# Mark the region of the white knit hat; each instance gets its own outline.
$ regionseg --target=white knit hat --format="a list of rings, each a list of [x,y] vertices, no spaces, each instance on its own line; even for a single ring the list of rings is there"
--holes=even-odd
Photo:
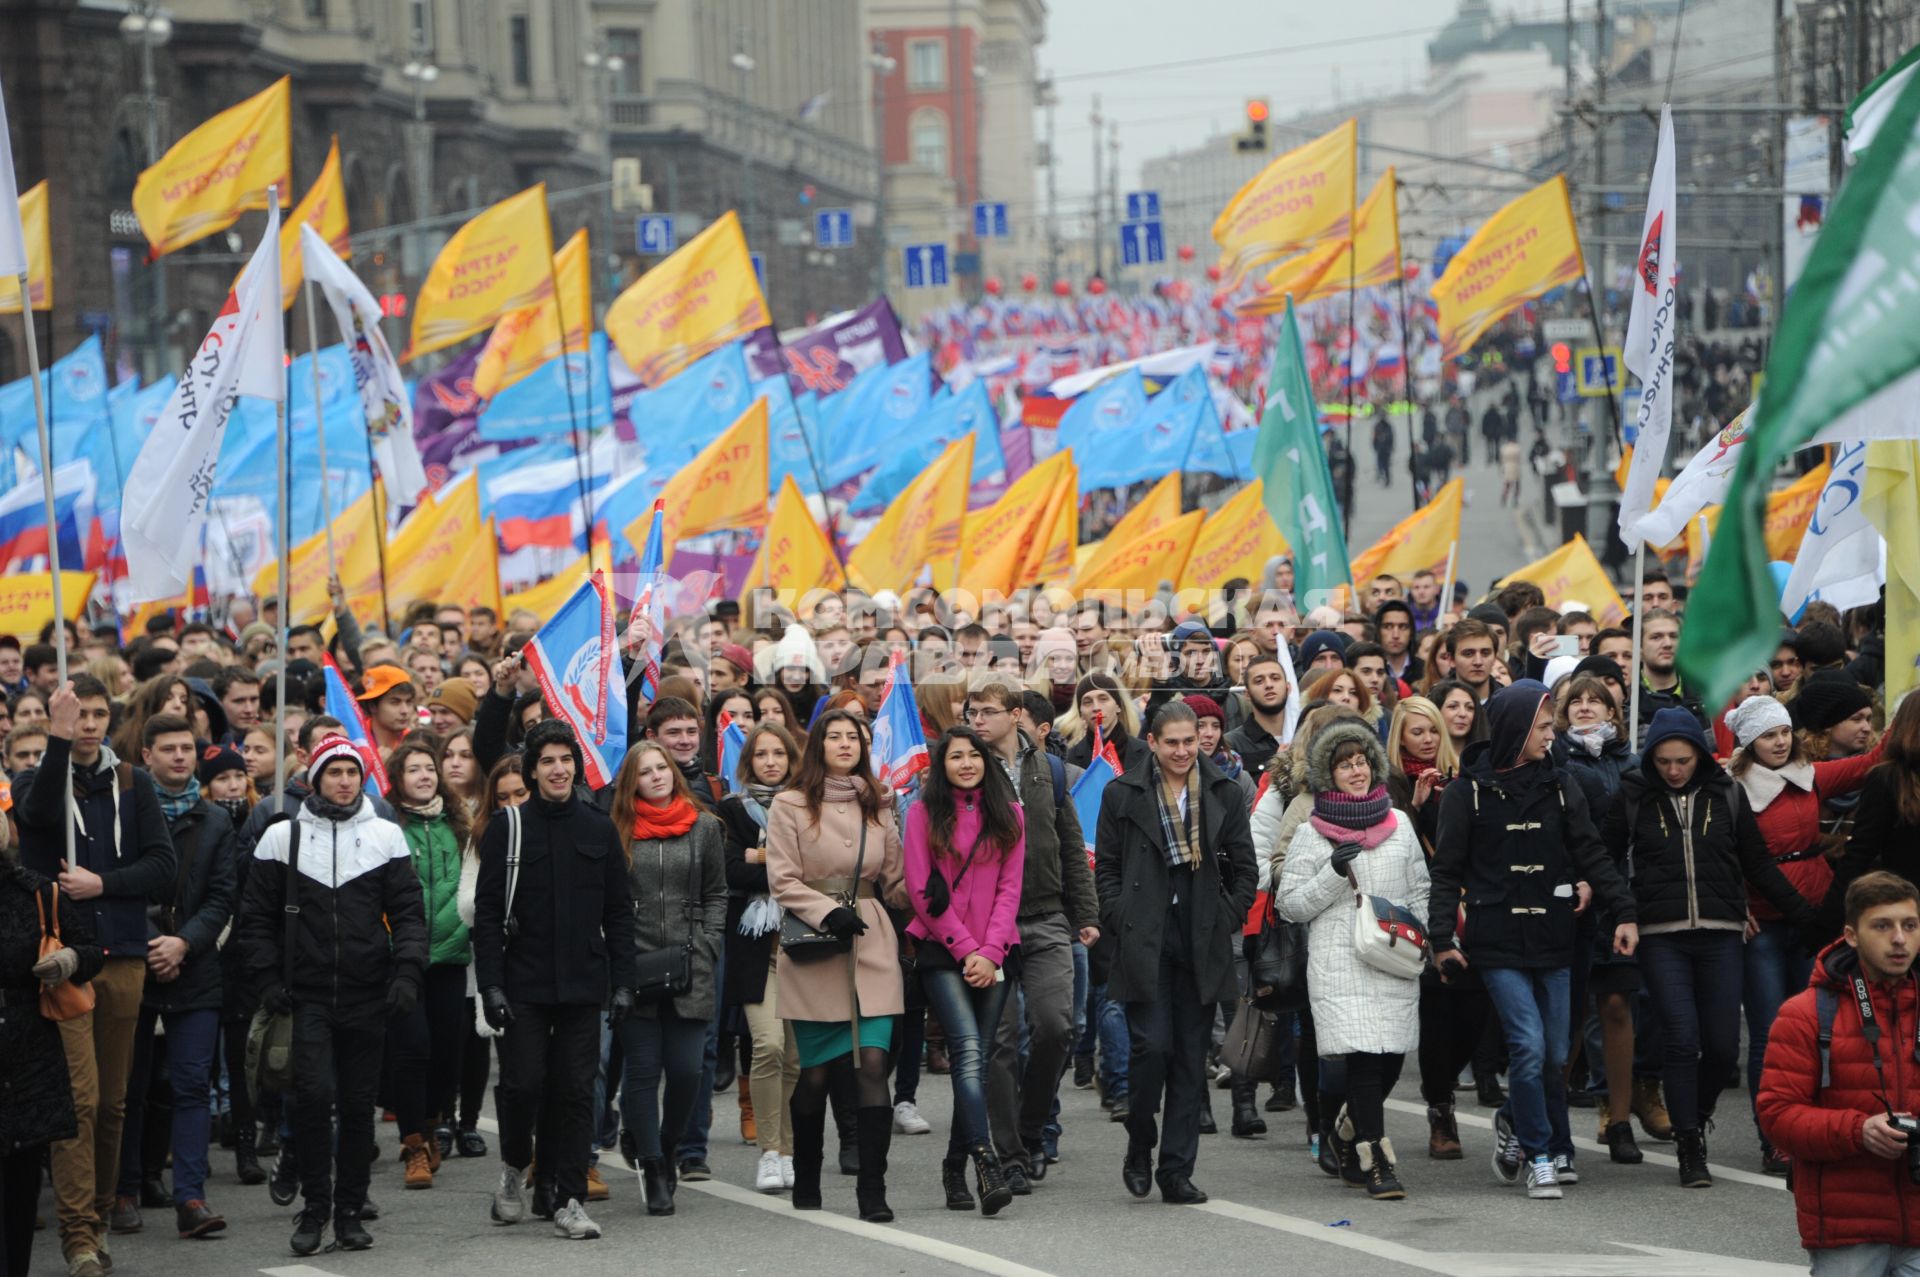
[[[1761,735],[1776,727],[1792,725],[1788,709],[1772,695],[1760,694],[1748,698],[1726,714],[1726,724],[1733,733],[1739,747],[1746,748]]]
[[[1560,681],[1572,674],[1580,658],[1571,656],[1556,656],[1549,659],[1545,667],[1543,680],[1549,688],[1557,687]]]

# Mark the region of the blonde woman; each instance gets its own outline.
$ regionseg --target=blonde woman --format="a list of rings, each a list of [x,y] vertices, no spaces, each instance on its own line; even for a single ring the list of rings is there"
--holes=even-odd
[[[1412,696],[1397,702],[1387,734],[1386,755],[1389,767],[1387,782],[1396,807],[1411,816],[1415,830],[1424,845],[1430,848],[1437,833],[1439,796],[1447,781],[1457,772],[1458,758],[1437,706],[1424,697]]]

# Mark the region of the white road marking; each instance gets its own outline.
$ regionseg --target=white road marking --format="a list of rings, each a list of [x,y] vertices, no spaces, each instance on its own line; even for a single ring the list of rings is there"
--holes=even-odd
[[[774,1213],[792,1221],[814,1225],[899,1248],[994,1277],[1053,1277],[1046,1271],[963,1246],[915,1234],[897,1226],[875,1225],[824,1211],[794,1211],[786,1199],[759,1193],[717,1180],[680,1184],[681,1191],[698,1191],[731,1203]]]
[[[259,1269],[265,1277],[339,1277],[337,1275],[309,1265],[298,1264],[286,1266]]]
[[[1789,1191],[1785,1179],[1710,1163],[1710,1171],[1716,1181],[1722,1180],[1779,1191]],[[1678,1158],[1651,1150],[1646,1142],[1640,1144],[1646,1163],[1678,1169]],[[1424,1104],[1388,1099],[1384,1105],[1389,1109],[1425,1118],[1426,1109]],[[1492,1129],[1492,1118],[1462,1111],[1456,1108],[1455,1115],[1458,1122],[1485,1129]],[[1572,1140],[1578,1149],[1605,1154],[1609,1152],[1606,1145],[1577,1136]],[[1572,1114],[1587,1110],[1569,1110]]]
[[[1332,1227],[1320,1222],[1215,1199],[1194,1209],[1342,1248],[1446,1277],[1803,1277],[1804,1265],[1782,1265],[1705,1253],[1619,1243],[1639,1254],[1437,1253],[1367,1235],[1351,1227]]]

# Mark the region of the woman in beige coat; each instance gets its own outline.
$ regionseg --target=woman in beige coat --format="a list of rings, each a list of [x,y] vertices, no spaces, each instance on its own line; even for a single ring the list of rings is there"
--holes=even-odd
[[[859,1093],[857,1201],[861,1218],[871,1223],[892,1221],[883,1190],[893,1117],[887,1080],[890,1054],[904,1004],[898,940],[881,899],[905,907],[901,845],[890,793],[873,777],[864,725],[844,709],[825,712],[811,730],[794,786],[776,796],[768,812],[766,852],[770,891],[784,911],[814,929],[852,941],[851,953],[796,960],[783,949],[777,961],[778,1014],[793,1025],[801,1072],[789,1105],[794,1151],[793,1205],[797,1209],[821,1209],[820,1174],[831,1070],[853,1069]]]

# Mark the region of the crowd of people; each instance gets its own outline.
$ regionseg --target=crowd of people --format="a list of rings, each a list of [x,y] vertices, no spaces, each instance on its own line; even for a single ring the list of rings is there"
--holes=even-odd
[[[1091,1089],[1128,1139],[1119,1178],[1132,1197],[1196,1204],[1215,1087],[1230,1093],[1230,1136],[1256,1139],[1298,1108],[1303,1146],[1329,1178],[1379,1202],[1405,1198],[1429,1179],[1387,1135],[1387,1099],[1415,1068],[1434,1162],[1467,1157],[1455,1096],[1463,1086],[1496,1112],[1485,1156],[1498,1183],[1556,1200],[1580,1181],[1574,1123],[1587,1120],[1614,1164],[1642,1163],[1641,1139],[1673,1144],[1682,1187],[1711,1186],[1708,1143],[1726,1090],[1745,1086],[1761,1144],[1718,1155],[1791,1177],[1815,1273],[1910,1272],[1920,1234],[1910,1117],[1920,1073],[1913,957],[1920,929],[1920,697],[1885,705],[1881,610],[1812,607],[1730,702],[1707,706],[1674,668],[1685,594],[1656,570],[1621,627],[1513,582],[1468,608],[1427,573],[1359,582],[1349,607],[1297,610],[1283,562],[1258,587],[1235,581],[1197,614],[1036,589],[965,614],[935,591],[818,593],[795,613],[757,600],[624,628],[631,742],[603,786],[524,658],[540,618],[419,604],[387,636],[362,630],[340,600],[328,627],[291,627],[157,623],[130,641],[69,626],[66,678],[50,631],[30,646],[0,637],[8,860],[0,885],[1,1234],[8,1275],[25,1274],[37,1224],[57,1238],[70,1277],[114,1271],[114,1241],[170,1208],[181,1239],[226,1231],[216,1200],[240,1185],[293,1207],[292,1253],[369,1248],[383,1116],[394,1124],[404,1190],[431,1190],[446,1158],[494,1159],[485,1227],[548,1223],[559,1238],[599,1237],[607,1157],[639,1172],[641,1209],[672,1216],[679,1184],[710,1179],[716,1095],[737,1095],[738,1137],[760,1150],[750,1187],[810,1211],[834,1204],[827,1165],[850,1177],[858,1218],[884,1224],[903,1192],[990,1216],[1038,1196],[1065,1142],[1060,1089]],[[886,695],[912,695],[927,764],[899,786],[875,730]],[[932,1129],[918,1102],[925,1076],[947,1076],[954,1104],[938,1173],[894,1144]],[[326,661],[351,689],[353,723],[327,713]]]

